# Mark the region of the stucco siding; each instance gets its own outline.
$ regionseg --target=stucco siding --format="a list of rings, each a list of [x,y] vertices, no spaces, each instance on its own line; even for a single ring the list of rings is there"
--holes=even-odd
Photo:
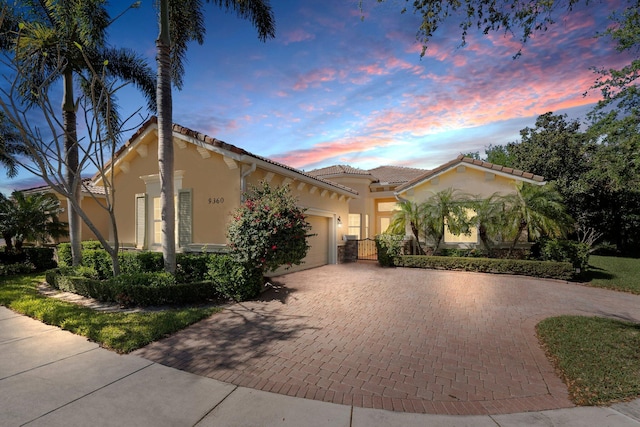
[[[411,190],[401,193],[401,197],[418,202],[422,202],[426,200],[435,193],[450,188],[458,190],[460,195],[477,196],[484,198],[488,197],[495,193],[498,193],[503,195],[512,193],[516,191],[516,180],[514,179],[464,166],[454,168],[416,186]]]

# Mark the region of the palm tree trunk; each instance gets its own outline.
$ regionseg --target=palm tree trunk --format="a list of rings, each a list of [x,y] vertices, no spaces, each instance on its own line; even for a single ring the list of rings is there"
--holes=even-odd
[[[482,242],[484,247],[487,252],[488,256],[491,257],[492,250],[489,239],[487,231],[487,229],[482,223],[478,228],[478,233],[479,237]]]
[[[63,106],[63,115],[65,158],[66,173],[65,177],[68,190],[74,200],[79,202],[80,198],[80,177],[78,177],[79,159],[77,140],[76,113],[73,92],[73,75],[70,68],[65,70],[63,78],[64,82]],[[82,260],[81,245],[81,218],[68,197],[67,204],[69,234],[72,256],[72,265],[76,266],[80,265]]]
[[[508,252],[508,257],[511,257],[514,250],[519,240],[527,226],[527,223],[523,221],[524,222],[521,222],[520,226],[514,240]]]
[[[415,224],[412,221],[411,226],[412,232],[416,240],[417,248],[418,246],[419,255],[424,255],[425,253],[420,244],[419,239],[419,231]]]
[[[162,251],[164,259],[164,267],[167,272],[174,273],[176,268],[175,237],[174,175],[174,154],[172,136],[172,107],[170,49],[168,0],[160,0],[160,34],[156,42],[157,50],[157,90],[156,94],[158,113],[158,154],[160,185],[160,194],[162,229]]]

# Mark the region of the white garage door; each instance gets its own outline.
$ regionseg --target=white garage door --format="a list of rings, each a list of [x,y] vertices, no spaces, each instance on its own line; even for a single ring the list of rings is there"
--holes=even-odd
[[[304,262],[300,267],[304,269],[320,266],[328,264],[328,255],[329,249],[328,245],[329,235],[329,218],[326,217],[314,216],[309,215],[306,220],[312,225],[310,233],[316,235],[309,238],[308,240],[310,247]]]
[[[311,229],[308,233],[316,235],[309,238],[308,242],[310,246],[303,263],[297,266],[295,265],[287,269],[283,266],[279,268],[274,272],[268,273],[267,276],[275,276],[316,267],[328,264],[329,256],[329,218],[325,217],[309,215],[306,220],[311,224]]]

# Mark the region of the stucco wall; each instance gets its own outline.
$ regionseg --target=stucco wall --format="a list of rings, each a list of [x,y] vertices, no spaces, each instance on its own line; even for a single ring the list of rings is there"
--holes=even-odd
[[[204,244],[211,243],[222,244],[226,242],[225,232],[230,212],[239,205],[240,195],[240,168],[230,169],[220,154],[209,152],[210,157],[204,159],[193,144],[186,144],[185,148],[180,148],[179,144],[174,144],[174,171],[182,171],[182,189],[192,189],[192,213],[193,225],[192,240],[194,244]],[[153,131],[138,144],[146,146],[146,156],[141,156],[136,150],[132,150],[124,159],[128,164],[128,171],[119,170],[115,179],[117,194],[116,218],[121,241],[130,244],[135,243],[135,194],[147,193],[147,186],[141,177],[158,174],[157,137]],[[147,202],[147,209],[152,209],[152,203],[150,198]]]
[[[412,191],[403,192],[401,196],[406,199],[418,202],[423,202],[435,193],[447,189],[452,188],[460,191],[460,194],[465,194],[471,196],[488,197],[494,193],[498,193],[503,195],[513,193],[516,189],[516,180],[489,172],[484,171],[471,168],[467,166],[459,166],[439,175],[435,178],[425,182],[413,188]]]

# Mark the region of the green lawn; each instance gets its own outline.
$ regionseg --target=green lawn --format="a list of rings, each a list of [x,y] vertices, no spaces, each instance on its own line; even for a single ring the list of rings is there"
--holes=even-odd
[[[640,294],[640,259],[597,256],[591,256],[589,261],[590,267],[586,274],[587,285],[627,292],[636,294]]]
[[[561,316],[543,320],[537,327],[538,335],[549,356],[561,372],[572,399],[578,405],[602,405],[633,398],[640,396],[640,325],[616,320],[593,317],[571,316]]]
[[[572,316],[561,316],[544,320],[537,327],[538,336],[553,363],[557,366],[568,388],[573,401],[579,405],[600,405],[633,398],[640,396],[640,325],[617,320],[594,317]],[[640,294],[640,259],[594,256],[590,256],[590,268],[586,275],[586,285],[636,294]]]
[[[51,298],[44,297],[37,292],[37,284],[45,280],[42,275],[27,275],[4,277],[0,278],[0,304],[25,315],[83,336],[119,353],[127,353],[173,333],[210,315],[222,309],[218,307],[190,307],[138,313],[101,313],[85,307]]]

